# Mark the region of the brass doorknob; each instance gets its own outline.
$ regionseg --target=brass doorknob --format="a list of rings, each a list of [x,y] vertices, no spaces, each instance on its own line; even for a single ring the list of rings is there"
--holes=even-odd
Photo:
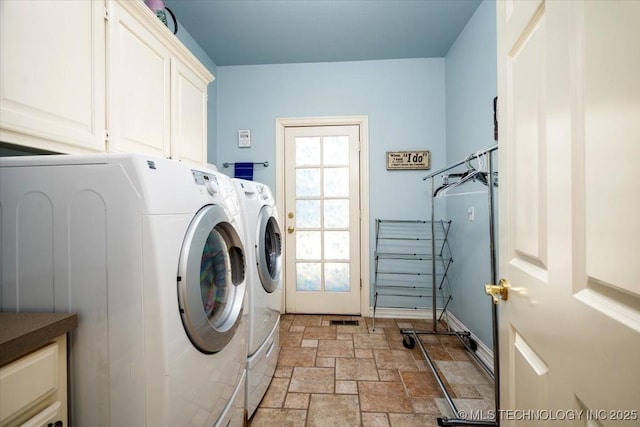
[[[293,226],[289,226],[287,229],[288,233],[293,233],[295,229]]]
[[[505,301],[508,300],[509,289],[510,287],[509,282],[505,279],[501,279],[497,285],[485,284],[485,293],[493,298],[494,304],[498,304],[501,299]]]

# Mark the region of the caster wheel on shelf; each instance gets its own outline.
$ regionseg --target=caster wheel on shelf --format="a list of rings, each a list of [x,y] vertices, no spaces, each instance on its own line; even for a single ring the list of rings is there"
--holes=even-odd
[[[464,340],[468,347],[474,352],[476,352],[478,347],[478,345],[477,343],[473,338],[469,337],[465,337]]]
[[[403,346],[408,349],[412,349],[414,348],[416,343],[415,342],[414,338],[408,335],[405,335],[403,338]]]

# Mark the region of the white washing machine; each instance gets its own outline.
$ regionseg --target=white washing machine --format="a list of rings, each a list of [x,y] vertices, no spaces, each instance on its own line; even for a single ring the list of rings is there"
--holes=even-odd
[[[80,326],[70,334],[70,424],[77,426],[242,426],[245,420],[245,376],[248,333],[246,286],[242,224],[237,219],[240,204],[229,177],[213,171],[191,167],[175,161],[138,155],[103,154],[95,155],[60,155],[0,159],[1,281],[0,306],[3,311],[77,312]]]
[[[274,198],[268,186],[252,181],[233,179],[239,198],[245,222],[248,274],[249,324],[249,341],[247,363],[247,405],[248,417],[252,416],[263,397],[274,375],[279,351],[279,322],[282,293],[281,279],[282,259],[282,240]]]

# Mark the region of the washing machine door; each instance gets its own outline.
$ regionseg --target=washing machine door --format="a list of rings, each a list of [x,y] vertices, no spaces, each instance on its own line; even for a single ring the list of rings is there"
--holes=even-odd
[[[266,292],[271,293],[277,289],[280,283],[282,260],[282,238],[275,209],[269,206],[264,206],[260,211],[258,219],[256,254],[257,264],[259,276],[261,283]]]
[[[223,207],[216,205],[209,205],[202,208],[193,219],[187,231],[181,252],[178,269],[178,296],[180,312],[184,327],[193,345],[202,352],[208,354],[221,351],[232,338],[241,320],[245,293],[245,263],[242,242],[231,218]]]

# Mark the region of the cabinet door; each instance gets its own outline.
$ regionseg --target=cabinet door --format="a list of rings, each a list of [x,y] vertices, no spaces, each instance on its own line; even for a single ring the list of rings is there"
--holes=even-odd
[[[65,427],[67,423],[67,346],[66,335],[61,335],[49,344],[22,357],[0,368],[0,426],[36,426],[47,425],[47,421],[55,421],[60,420]]]
[[[109,151],[146,153],[164,157],[170,157],[170,52],[149,28],[149,15],[124,10],[120,2],[111,2],[110,22],[108,29],[109,36],[108,75],[109,84],[108,103]]]
[[[105,115],[105,44],[104,1],[0,1],[0,141],[58,152],[79,152],[104,151]]]
[[[203,81],[188,67],[175,58],[172,63],[172,101],[172,138],[171,151],[174,158],[197,165],[204,165],[207,161],[207,83]]]

